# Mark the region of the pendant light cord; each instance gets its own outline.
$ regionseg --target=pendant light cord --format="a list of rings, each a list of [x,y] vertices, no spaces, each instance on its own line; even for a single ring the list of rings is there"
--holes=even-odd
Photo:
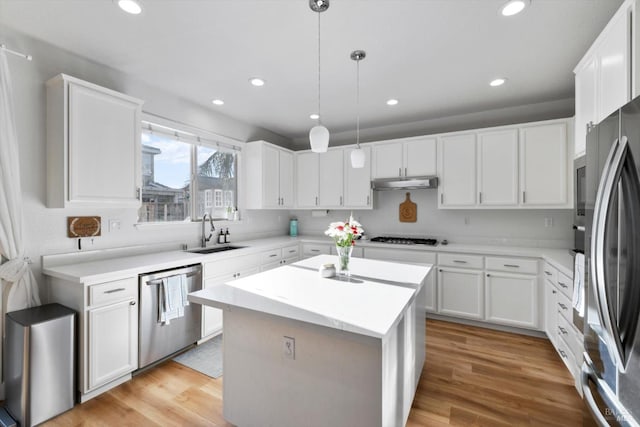
[[[356,134],[356,138],[357,146],[358,150],[360,148],[359,141],[359,130],[360,126],[359,111],[360,97],[359,76],[359,65],[360,59],[356,60],[357,66],[357,88],[356,105],[357,109]]]
[[[321,107],[321,50],[321,37],[320,22],[320,18],[321,12],[319,11],[317,12],[318,18],[318,124],[322,124]]]

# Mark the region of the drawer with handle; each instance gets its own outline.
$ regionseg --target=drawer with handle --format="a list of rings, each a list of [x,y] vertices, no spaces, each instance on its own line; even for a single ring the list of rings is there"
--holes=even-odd
[[[438,256],[438,266],[449,266],[453,267],[466,268],[483,269],[483,256],[475,255],[459,254],[440,253]]]
[[[571,300],[562,293],[560,291],[557,295],[557,302],[558,312],[568,321],[572,322],[573,314],[573,310]]]
[[[281,256],[282,252],[281,249],[275,249],[263,252],[262,251],[262,256],[261,254],[262,260],[260,260],[264,263],[272,261],[276,261],[281,259],[282,255]]]
[[[571,299],[573,296],[573,280],[561,272],[557,272],[557,280],[556,284],[557,284],[559,290],[566,296]]]
[[[295,245],[288,246],[282,249],[282,257],[286,259],[292,258],[294,257],[298,257],[299,253],[299,247],[297,244]]]
[[[327,244],[322,244],[304,243],[302,247],[303,255],[305,257],[311,257],[322,254],[330,254],[331,250],[331,245]]]
[[[124,279],[93,285],[88,288],[89,302],[89,306],[104,305],[113,302],[131,299],[137,300],[138,294],[138,283],[137,278],[128,278]]]
[[[525,274],[538,274],[538,261],[534,259],[501,257],[486,257],[486,269],[488,270],[509,272]]]
[[[556,268],[552,266],[548,263],[544,263],[543,268],[543,273],[542,273],[544,278],[549,281],[553,284],[557,286],[557,283],[558,273]]]

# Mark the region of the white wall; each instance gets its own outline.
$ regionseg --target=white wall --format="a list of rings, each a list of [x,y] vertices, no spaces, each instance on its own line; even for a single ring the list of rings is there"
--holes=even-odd
[[[362,210],[353,212],[354,217],[362,223],[366,234],[372,237],[379,235],[394,235],[421,237],[434,237],[440,240],[446,239],[451,243],[469,243],[569,248],[573,245],[572,221],[573,215],[571,210],[437,210],[437,190],[410,190],[412,201],[417,204],[417,223],[399,223],[399,204],[405,200],[405,191],[374,191],[374,210]],[[299,219],[299,234],[319,234],[324,232],[330,222],[348,220],[349,211],[330,211],[328,217],[311,217],[311,211],[298,210],[291,213]],[[545,227],[545,218],[551,218],[552,226]]]
[[[0,30],[0,41],[12,49],[32,54],[34,58],[31,62],[17,56],[9,55],[19,149],[24,210],[26,253],[33,262],[32,267],[43,291],[44,285],[40,271],[40,257],[45,254],[77,252],[77,240],[66,238],[66,216],[95,215],[103,217],[103,235],[93,240],[83,238],[83,250],[88,250],[145,244],[168,243],[185,243],[196,246],[200,237],[200,223],[161,227],[134,227],[137,217],[136,209],[48,209],[45,205],[46,194],[45,123],[45,81],[60,73],[65,73],[145,100],[143,111],[166,117],[241,141],[262,139],[286,146],[291,142],[270,132],[207,110],[128,77],[114,70],[4,28]],[[241,212],[243,219],[241,224],[228,224],[231,234],[236,239],[285,234],[287,227],[287,214],[280,212]],[[108,219],[118,219],[121,223],[121,230],[109,232]]]

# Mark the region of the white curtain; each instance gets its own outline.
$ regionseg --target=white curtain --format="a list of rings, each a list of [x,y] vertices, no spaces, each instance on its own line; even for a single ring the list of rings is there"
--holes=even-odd
[[[4,321],[4,313],[24,308],[40,305],[40,301],[37,283],[29,265],[25,260],[23,233],[22,198],[20,179],[18,144],[14,116],[12,90],[6,52],[0,48],[0,254],[3,258],[0,267],[0,282],[2,286],[2,318],[0,318],[0,326]]]

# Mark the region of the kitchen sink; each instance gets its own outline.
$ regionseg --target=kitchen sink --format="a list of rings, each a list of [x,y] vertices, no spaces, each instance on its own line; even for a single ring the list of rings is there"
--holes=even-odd
[[[187,252],[202,254],[208,254],[227,251],[232,250],[244,248],[244,246],[219,246],[221,247],[216,247],[200,248],[187,250]]]

